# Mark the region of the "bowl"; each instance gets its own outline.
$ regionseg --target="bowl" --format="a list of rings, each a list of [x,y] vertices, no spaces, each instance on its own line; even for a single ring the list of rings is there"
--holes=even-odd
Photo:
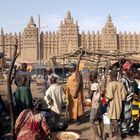
[[[87,107],[91,107],[91,99],[86,99],[88,98],[84,99],[85,104]]]
[[[57,135],[57,139],[60,140],[79,140],[80,136],[78,133],[70,131],[62,131],[63,132],[59,132]]]

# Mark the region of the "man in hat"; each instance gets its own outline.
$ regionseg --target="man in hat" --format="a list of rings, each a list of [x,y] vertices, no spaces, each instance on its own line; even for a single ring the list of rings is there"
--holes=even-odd
[[[52,68],[49,67],[45,70],[47,70],[46,73],[45,78],[44,76],[45,82],[45,89],[46,91],[49,87],[51,83],[50,82],[51,77],[53,76],[57,78],[57,80],[58,84],[60,79],[59,75],[58,75],[54,72],[53,72]]]

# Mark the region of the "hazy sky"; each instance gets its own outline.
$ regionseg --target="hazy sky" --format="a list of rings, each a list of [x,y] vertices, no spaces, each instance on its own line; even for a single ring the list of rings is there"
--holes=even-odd
[[[80,33],[83,29],[86,33],[89,29],[89,31],[97,31],[97,30],[101,31],[101,30],[105,24],[107,16],[110,14],[112,16],[112,20],[119,33],[120,29],[122,31],[140,32],[140,0],[0,0],[0,28],[2,27],[4,28],[4,32],[17,32],[21,31],[22,32],[24,28],[27,24],[29,20],[30,16],[33,16],[36,23],[37,23],[37,18],[40,13],[41,19],[41,26],[47,26],[48,27],[42,28],[42,30],[47,31],[56,31],[59,29],[60,21],[63,20],[66,15],[67,11],[70,10],[74,21],[78,20],[78,22],[80,29]]]

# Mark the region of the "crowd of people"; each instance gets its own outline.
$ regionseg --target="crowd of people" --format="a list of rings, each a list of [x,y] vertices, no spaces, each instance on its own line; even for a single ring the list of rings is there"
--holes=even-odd
[[[117,70],[111,70],[108,81],[106,85],[105,90],[101,90],[105,88],[99,88],[102,86],[100,80],[97,80],[98,75],[97,71],[93,73],[90,79],[91,79],[91,86],[90,91],[92,103],[91,108],[90,117],[90,121],[92,125],[94,134],[94,140],[99,139],[106,139],[107,135],[102,135],[104,130],[103,123],[103,116],[104,98],[106,103],[107,114],[110,120],[110,138],[118,140],[118,139],[122,139],[128,137],[133,134],[135,134],[139,135],[140,133],[140,90],[139,86],[140,82],[139,81],[140,75],[139,71],[129,62],[127,61],[123,64],[122,68],[123,72],[120,79],[120,77]],[[97,122],[98,122],[100,130],[100,132],[97,127]]]
[[[58,130],[65,130],[68,126],[68,124],[73,123],[80,124],[84,114],[85,114],[84,109],[85,105],[84,100],[85,96],[83,92],[83,80],[81,71],[79,71],[78,67],[74,64],[70,66],[70,70],[65,87],[58,83],[60,78],[51,68],[47,68],[47,72],[44,77],[45,81],[45,91],[44,100],[48,109],[43,110],[41,104],[41,100],[34,100],[33,95],[31,89],[31,75],[29,71],[27,71],[27,64],[23,63],[20,70],[16,71],[13,78],[15,83],[17,87],[13,97],[15,108],[16,121],[15,128],[15,132],[17,140],[24,140],[28,138],[37,140],[42,139],[51,139],[51,132],[55,130],[54,126]],[[90,122],[93,133],[92,139],[94,140],[98,139],[103,140],[107,138],[104,132],[103,114],[106,112],[110,120],[110,132],[109,137],[110,139],[115,138],[116,140],[127,137],[131,133],[140,134],[140,73],[130,62],[126,61],[122,66],[123,73],[120,78],[118,75],[119,72],[115,69],[110,71],[108,79],[99,77],[99,74],[97,70],[94,70],[89,76],[89,81],[90,83],[88,97],[91,101],[89,122]],[[66,111],[67,114],[65,118],[67,125],[57,126],[57,122],[61,122],[61,115],[63,111],[63,107],[67,108]],[[106,80],[105,85],[100,81]],[[0,107],[5,110],[3,103]],[[54,119],[52,125],[50,120]],[[0,114],[4,110],[0,110]]]

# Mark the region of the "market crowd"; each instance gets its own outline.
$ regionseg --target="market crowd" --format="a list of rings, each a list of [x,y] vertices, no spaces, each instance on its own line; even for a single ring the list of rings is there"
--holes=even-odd
[[[33,98],[33,94],[31,90],[31,73],[27,69],[27,64],[25,63],[22,64],[20,69],[16,70],[14,75],[13,80],[17,87],[15,92],[13,94],[13,100],[15,107],[15,113],[16,119],[15,128],[16,140],[23,140],[27,139],[34,140],[46,140],[44,139],[52,140],[52,131],[65,131],[69,125],[74,123],[78,125],[82,124],[82,119],[84,119],[85,112],[84,107],[88,108],[90,111],[89,121],[93,135],[90,139],[95,140],[114,139],[123,139],[130,136],[132,134],[136,135],[140,135],[140,73],[137,67],[136,67],[127,60],[121,67],[118,72],[117,68],[112,68],[109,72],[102,75],[96,70],[89,73],[89,88],[88,93],[85,97],[83,90],[83,79],[82,74],[79,70],[76,64],[71,64],[70,66],[68,78],[65,86],[60,85],[60,78],[52,69],[48,67],[44,76],[45,84],[45,90],[44,99],[47,108],[43,109],[42,107],[42,103],[40,99]],[[109,135],[106,134],[104,129],[105,123],[104,118],[105,114],[109,119],[110,131]],[[0,112],[1,116],[6,116],[6,110],[1,98],[0,99]],[[62,122],[62,112],[66,114]],[[86,99],[90,101],[87,105]]]

